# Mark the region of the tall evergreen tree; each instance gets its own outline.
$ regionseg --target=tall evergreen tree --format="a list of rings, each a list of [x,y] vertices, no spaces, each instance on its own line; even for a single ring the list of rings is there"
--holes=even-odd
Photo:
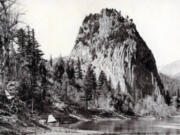
[[[75,78],[78,79],[82,79],[82,75],[81,62],[79,58],[79,56],[75,67]]]
[[[100,74],[98,80],[98,89],[101,90],[102,90],[103,83],[106,83],[107,85],[107,79],[106,75],[103,70],[100,72]]]
[[[41,86],[43,90],[42,95],[42,99],[44,100],[46,96],[47,90],[47,73],[46,64],[45,60],[42,60],[40,64],[39,71],[40,72]]]
[[[116,89],[117,93],[121,93],[121,89],[120,82],[118,82],[117,87]]]
[[[47,84],[48,86],[47,76],[46,61],[45,60],[41,60],[40,66],[39,69],[40,78],[39,78],[41,82],[41,89],[42,89],[39,100],[40,100],[40,105],[41,111],[44,111],[45,107],[45,101],[47,93],[48,88]]]
[[[60,83],[62,83],[62,77],[65,71],[65,63],[62,57],[60,57],[58,61],[55,65],[54,68],[54,72],[53,76],[54,80],[55,80]]]
[[[63,97],[64,102],[66,102],[68,98],[68,89],[69,81],[67,72],[64,72],[62,79],[63,79],[62,86],[62,91],[63,95],[62,93]]]
[[[38,81],[39,70],[39,66],[42,58],[40,57],[43,55],[41,51],[39,49],[39,45],[35,38],[35,35],[34,30],[30,31],[28,27],[28,41],[26,53],[28,55],[26,56],[27,62],[27,66],[30,74],[29,78],[30,76],[30,81],[31,91],[32,97],[39,98],[39,93],[37,79]]]
[[[95,91],[96,87],[96,77],[94,71],[94,69],[93,71],[91,64],[90,66],[89,64],[88,69],[85,76],[84,80],[84,84],[85,96],[86,106],[88,110],[88,101],[92,100],[93,95],[93,91]]]
[[[53,62],[52,55],[50,57],[49,63],[51,67],[53,66]]]
[[[41,93],[38,87],[38,80],[40,77],[39,71],[40,69],[40,65],[42,58],[43,53],[41,51],[39,48],[39,45],[35,37],[35,33],[34,30],[30,30],[29,26],[26,31],[22,29],[19,30],[18,35],[18,41],[19,45],[18,50],[18,56],[17,58],[19,61],[20,62],[19,71],[22,72],[20,77],[20,81],[24,81],[25,78],[27,81],[26,85],[29,85],[28,88],[25,93],[28,93],[25,95],[28,95],[27,100],[31,98],[36,100],[40,97],[39,96]]]
[[[112,81],[110,76],[108,82],[108,87],[109,91],[113,92],[112,91],[112,88],[113,90],[112,85]]]
[[[66,67],[66,71],[69,79],[72,80],[75,78],[75,74],[74,65],[74,61],[73,60],[69,60],[67,63]]]
[[[171,104],[171,98],[169,94],[169,91],[166,91],[165,96],[165,100],[168,106],[169,105]]]
[[[177,97],[180,97],[180,89],[177,89]]]

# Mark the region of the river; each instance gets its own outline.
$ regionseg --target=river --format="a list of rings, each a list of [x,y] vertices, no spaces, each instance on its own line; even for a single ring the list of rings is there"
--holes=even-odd
[[[69,125],[65,125],[66,128],[91,131],[96,131],[106,133],[106,135],[108,135],[108,133],[112,135],[115,134],[119,134],[123,135],[124,134],[129,135],[127,134],[154,135],[179,135],[180,133],[180,116],[175,116],[175,117],[164,119],[159,120],[153,119],[141,119],[137,120],[133,119],[129,120],[109,120],[95,121],[81,122],[74,124]]]

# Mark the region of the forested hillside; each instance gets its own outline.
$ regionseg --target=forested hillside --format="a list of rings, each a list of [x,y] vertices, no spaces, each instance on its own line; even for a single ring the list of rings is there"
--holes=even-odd
[[[161,73],[160,74],[161,80],[163,81],[166,92],[167,90],[168,92],[171,97],[174,96],[178,96],[179,98],[180,94],[180,81],[179,80],[172,77],[170,77]]]

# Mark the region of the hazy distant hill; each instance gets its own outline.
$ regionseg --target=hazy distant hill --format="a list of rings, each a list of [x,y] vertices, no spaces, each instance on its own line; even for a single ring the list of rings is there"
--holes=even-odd
[[[159,68],[159,71],[164,74],[169,76],[174,77],[179,79],[180,77],[180,60],[173,62],[169,64]]]
[[[168,90],[171,96],[179,94],[178,93],[179,90],[180,92],[180,60],[173,62],[164,66],[159,68],[160,76],[165,88],[165,90]]]

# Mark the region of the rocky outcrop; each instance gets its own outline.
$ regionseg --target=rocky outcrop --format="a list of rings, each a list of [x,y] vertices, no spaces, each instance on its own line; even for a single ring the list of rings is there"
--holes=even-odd
[[[156,95],[163,94],[163,86],[157,71],[156,63],[153,54],[139,34],[133,21],[127,17],[125,19],[120,13],[113,9],[103,9],[100,14],[91,14],[85,18],[81,27],[80,28],[75,45],[70,56],[71,58],[76,59],[79,57],[82,60],[84,69],[86,69],[88,64],[92,64],[96,73],[97,77],[102,69],[110,79],[111,78],[113,86],[115,89],[119,81],[122,92],[127,92],[136,100],[140,99],[148,95]]]

